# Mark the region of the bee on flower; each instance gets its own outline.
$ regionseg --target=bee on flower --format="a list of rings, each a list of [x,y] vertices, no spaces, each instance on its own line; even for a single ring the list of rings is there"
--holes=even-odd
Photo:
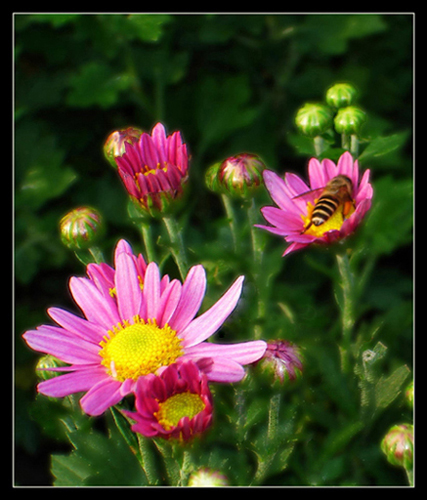
[[[315,158],[310,159],[308,167],[309,184],[295,174],[287,172],[283,178],[269,170],[264,171],[264,179],[266,187],[272,199],[278,207],[268,206],[261,208],[262,215],[270,225],[256,225],[259,227],[279,236],[283,236],[286,242],[290,243],[283,256],[312,244],[329,244],[343,239],[353,233],[362,221],[370,208],[373,194],[373,190],[369,181],[370,171],[366,170],[360,178],[358,160],[354,161],[350,153],[346,152],[341,156],[336,164],[329,159],[325,159],[321,162]]]

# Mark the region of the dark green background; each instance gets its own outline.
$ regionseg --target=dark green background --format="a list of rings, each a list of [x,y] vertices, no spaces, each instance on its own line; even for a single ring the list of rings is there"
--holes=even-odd
[[[126,237],[138,251],[143,251],[140,233],[127,216],[127,197],[115,170],[103,159],[102,146],[111,130],[132,125],[147,130],[161,120],[169,132],[180,130],[192,155],[187,239],[192,259],[215,271],[221,262],[224,279],[210,280],[222,290],[243,270],[212,239],[212,233],[221,235],[222,207],[217,197],[207,191],[203,183],[205,168],[229,155],[245,151],[260,154],[269,168],[282,173],[287,169],[305,176],[311,145],[295,131],[294,114],[305,102],[323,101],[328,86],[346,80],[358,88],[357,103],[369,114],[363,130],[361,166],[371,169],[375,195],[369,222],[361,232],[359,247],[375,256],[375,264],[359,316],[362,327],[370,331],[381,324],[381,340],[389,347],[385,372],[403,363],[412,367],[412,163],[413,15],[164,15],[17,15],[13,16],[15,41],[15,165],[15,330],[16,334],[15,463],[16,485],[50,484],[49,455],[56,450],[68,451],[68,443],[53,430],[40,429],[40,412],[34,411],[36,377],[33,370],[37,358],[20,340],[23,332],[47,321],[46,308],[52,305],[73,308],[67,289],[68,276],[84,274],[84,268],[59,241],[57,225],[62,214],[83,203],[96,207],[104,215],[107,231],[101,245],[109,261],[118,238]],[[336,306],[322,267],[331,265],[328,256],[313,249],[282,260],[283,243],[278,237],[267,237],[274,265],[282,266],[275,295],[282,298],[291,309],[295,323],[282,325],[283,337],[307,346],[310,368],[305,378],[290,390],[293,403],[302,409],[301,420],[308,423],[302,440],[307,446],[295,451],[285,475],[271,480],[273,484],[374,484],[406,484],[402,470],[389,466],[378,450],[378,443],[388,426],[409,415],[402,401],[393,404],[364,438],[359,455],[333,462],[332,470],[321,470],[315,456],[336,424],[346,418],[337,402],[335,349],[329,343],[319,355],[309,349],[320,329],[328,330],[328,319]]]

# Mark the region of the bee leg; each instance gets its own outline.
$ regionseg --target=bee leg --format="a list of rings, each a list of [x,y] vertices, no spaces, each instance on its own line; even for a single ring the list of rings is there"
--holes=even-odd
[[[312,221],[311,220],[308,224],[303,230],[300,234],[304,234],[311,226],[312,225]]]

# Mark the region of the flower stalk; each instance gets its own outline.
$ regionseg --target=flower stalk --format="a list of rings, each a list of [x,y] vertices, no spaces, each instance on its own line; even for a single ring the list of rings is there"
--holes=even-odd
[[[179,231],[177,222],[174,217],[170,216],[164,216],[162,220],[163,220],[169,236],[171,245],[170,249],[176,263],[182,279],[184,280],[188,269],[188,265],[186,251],[183,240],[181,231]]]
[[[354,277],[350,267],[349,259],[347,254],[337,254],[336,256],[340,280],[339,286],[342,292],[337,294],[337,299],[341,312],[342,340],[342,345],[340,346],[341,360],[341,366],[344,373],[348,372],[350,367],[350,357],[351,339],[353,328],[355,321],[355,296]]]

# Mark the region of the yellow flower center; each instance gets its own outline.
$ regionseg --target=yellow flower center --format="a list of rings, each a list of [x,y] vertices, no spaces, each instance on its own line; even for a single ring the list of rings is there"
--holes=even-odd
[[[160,367],[172,364],[183,354],[181,340],[167,324],[162,328],[158,327],[154,319],[147,322],[135,316],[133,325],[126,321],[113,327],[99,344],[103,348],[98,352],[102,358],[102,365],[106,366],[110,375],[116,379],[123,382],[127,379],[135,380],[140,376],[156,372]]]
[[[182,418],[187,416],[191,419],[205,408],[205,405],[201,397],[197,394],[187,392],[183,392],[172,396],[165,401],[159,404],[159,411],[155,413],[158,420],[165,430],[169,430],[177,425]]]
[[[304,231],[304,234],[311,235],[319,238],[323,236],[326,232],[333,230],[340,230],[345,219],[346,219],[354,212],[354,208],[353,205],[345,216],[343,212],[342,207],[338,207],[338,209],[323,223],[318,226],[312,223],[308,229]],[[308,226],[310,222],[312,217],[312,213],[315,205],[308,201],[307,206],[307,216],[301,215],[304,223],[304,227]],[[317,201],[315,199],[315,204]]]

